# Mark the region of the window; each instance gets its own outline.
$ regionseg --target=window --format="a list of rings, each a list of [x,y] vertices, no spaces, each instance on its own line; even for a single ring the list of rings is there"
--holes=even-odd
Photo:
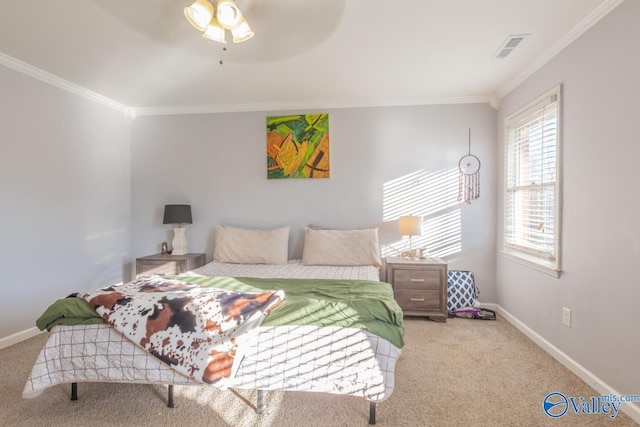
[[[504,253],[533,267],[558,277],[560,272],[560,175],[559,171],[560,135],[560,87],[558,86],[512,115],[505,119],[505,186],[506,192],[504,202]]]

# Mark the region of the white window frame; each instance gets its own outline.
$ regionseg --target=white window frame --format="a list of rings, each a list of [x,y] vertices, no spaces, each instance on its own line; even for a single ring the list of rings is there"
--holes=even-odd
[[[561,270],[561,219],[562,211],[561,207],[562,195],[561,174],[562,132],[562,107],[561,86],[558,85],[515,112],[506,117],[504,123],[504,192],[503,215],[503,254],[508,258],[555,277],[559,277]],[[556,168],[554,190],[554,202],[555,206],[554,219],[553,249],[551,253],[539,251],[532,247],[509,240],[508,233],[507,217],[510,206],[510,192],[519,191],[515,188],[509,189],[509,172],[508,168],[509,150],[513,148],[510,143],[510,128],[542,108],[546,106],[550,106],[553,102],[557,102],[556,123]]]

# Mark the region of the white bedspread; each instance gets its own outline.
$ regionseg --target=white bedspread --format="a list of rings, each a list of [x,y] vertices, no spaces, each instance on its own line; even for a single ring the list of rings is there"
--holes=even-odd
[[[270,390],[296,390],[355,395],[377,403],[391,396],[394,386],[394,368],[401,351],[386,340],[361,329],[309,326],[285,326],[269,327],[261,326],[243,338],[239,345],[238,356],[243,358],[234,379],[229,383],[229,387]],[[202,385],[178,373],[134,344],[107,324],[96,325],[56,326],[51,330],[49,339],[38,357],[23,392],[23,397],[29,398],[37,396],[45,389],[57,384],[76,382],[121,382]],[[225,276],[287,278],[295,271],[299,278],[334,278],[368,280],[377,280],[378,270],[374,267],[305,266],[296,261],[286,265],[264,266],[211,263],[191,273],[210,276],[221,275]]]

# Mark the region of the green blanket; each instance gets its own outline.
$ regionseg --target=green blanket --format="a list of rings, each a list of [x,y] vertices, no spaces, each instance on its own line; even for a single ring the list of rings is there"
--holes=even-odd
[[[243,292],[257,292],[267,290],[284,290],[286,295],[283,303],[271,311],[262,324],[264,326],[299,325],[333,326],[348,327],[364,329],[387,340],[399,348],[403,347],[404,328],[402,323],[403,313],[394,298],[390,284],[380,282],[357,280],[293,279],[270,279],[214,277],[174,276],[172,278],[201,285]],[[104,322],[97,313],[83,300],[76,298],[68,298],[57,301],[46,310],[36,323],[41,330],[48,329],[56,325],[87,324]]]
[[[68,298],[58,300],[48,307],[44,313],[36,320],[36,326],[41,330],[50,330],[53,326],[60,325],[71,325],[94,324],[105,323],[101,316],[84,300],[79,298],[68,297]]]

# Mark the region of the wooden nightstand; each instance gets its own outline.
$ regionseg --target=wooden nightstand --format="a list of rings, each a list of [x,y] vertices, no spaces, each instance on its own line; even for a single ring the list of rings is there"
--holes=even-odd
[[[393,287],[396,300],[406,315],[430,317],[433,321],[446,322],[447,316],[447,263],[439,258],[429,257],[421,260],[408,260],[401,258],[386,258],[386,279]]]
[[[205,253],[189,253],[184,255],[178,255],[158,254],[142,257],[136,259],[136,276],[154,274],[176,275],[205,265]]]

